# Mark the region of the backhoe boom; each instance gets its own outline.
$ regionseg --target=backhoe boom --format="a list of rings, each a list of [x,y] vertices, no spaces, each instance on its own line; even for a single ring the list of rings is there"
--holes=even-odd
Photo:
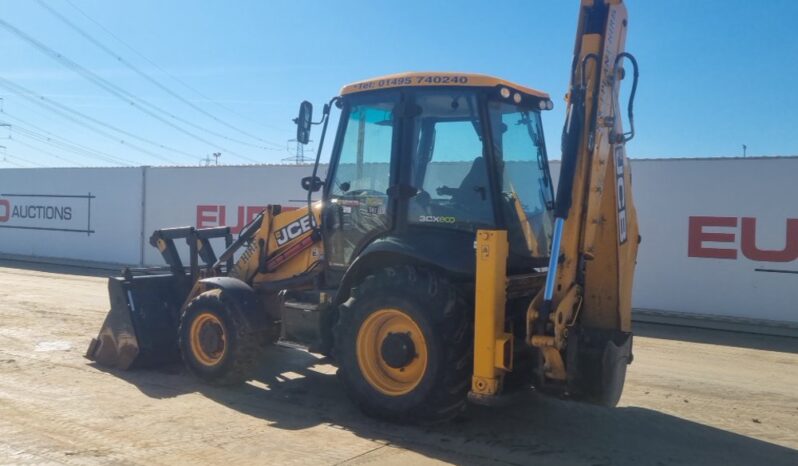
[[[639,239],[636,215],[631,193],[631,174],[624,146],[634,133],[623,133],[618,90],[625,73],[620,62],[629,57],[634,66],[632,100],[638,75],[636,62],[624,49],[628,23],[626,7],[621,0],[583,0],[580,11],[570,89],[567,99],[567,116],[562,139],[562,165],[556,201],[554,238],[546,286],[531,304],[527,315],[529,343],[540,349],[543,356],[543,367],[540,375],[542,384],[568,384],[571,391],[590,390],[608,404],[615,404],[620,396],[625,368],[618,367],[631,361],[631,288]],[[568,346],[572,346],[570,362],[566,356]],[[629,118],[632,126],[632,103],[630,99]],[[591,376],[595,368],[598,364],[602,369]]]

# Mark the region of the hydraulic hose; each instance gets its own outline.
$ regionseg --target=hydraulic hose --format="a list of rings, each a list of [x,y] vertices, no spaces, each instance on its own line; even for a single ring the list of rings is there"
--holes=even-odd
[[[552,310],[552,302],[559,260],[563,228],[573,201],[572,194],[578,154],[583,128],[585,105],[585,85],[573,86],[570,95],[568,113],[563,131],[562,142],[562,162],[554,211],[555,219],[551,250],[548,269],[544,291],[544,299],[536,325],[536,333],[543,333],[546,323]]]

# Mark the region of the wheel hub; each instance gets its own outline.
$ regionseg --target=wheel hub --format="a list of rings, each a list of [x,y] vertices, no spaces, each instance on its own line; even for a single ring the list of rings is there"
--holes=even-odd
[[[398,369],[406,366],[417,356],[414,344],[409,332],[405,333],[396,333],[390,332],[383,341],[381,347],[381,356],[387,365],[393,368]]]
[[[207,355],[214,355],[220,352],[224,348],[223,332],[220,326],[214,323],[208,322],[201,327],[199,337],[201,350]]]
[[[384,395],[393,396],[401,396],[409,393],[417,387],[425,375],[428,362],[428,348],[422,330],[412,317],[398,309],[392,308],[384,308],[375,311],[364,319],[358,331],[356,345],[358,364],[365,380],[375,389]]]
[[[189,333],[190,337],[190,348],[192,353],[198,362],[206,366],[212,366],[217,364],[222,360],[226,350],[226,338],[225,329],[220,319],[215,315],[209,312],[202,312],[192,321]]]

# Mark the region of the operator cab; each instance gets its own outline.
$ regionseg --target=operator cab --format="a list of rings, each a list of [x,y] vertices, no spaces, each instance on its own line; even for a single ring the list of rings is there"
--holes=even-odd
[[[445,254],[465,248],[473,263],[473,245],[477,229],[503,228],[510,232],[510,267],[522,269],[545,265],[549,253],[552,228],[553,193],[540,117],[541,111],[551,109],[552,103],[547,94],[496,78],[473,74],[427,73],[403,73],[345,85],[335,103],[342,111],[323,192],[324,210],[322,224],[328,268],[345,271],[366,247],[377,241],[403,243],[414,245],[410,254],[426,257]]]

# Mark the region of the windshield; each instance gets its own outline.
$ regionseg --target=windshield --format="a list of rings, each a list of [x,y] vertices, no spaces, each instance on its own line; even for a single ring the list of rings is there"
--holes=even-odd
[[[539,111],[504,101],[489,101],[488,105],[494,151],[502,178],[502,195],[505,202],[502,203],[510,232],[511,251],[528,253],[535,257],[547,256],[550,246],[553,221],[552,214],[553,192],[547,168],[545,145]],[[514,223],[521,228],[513,228]]]

